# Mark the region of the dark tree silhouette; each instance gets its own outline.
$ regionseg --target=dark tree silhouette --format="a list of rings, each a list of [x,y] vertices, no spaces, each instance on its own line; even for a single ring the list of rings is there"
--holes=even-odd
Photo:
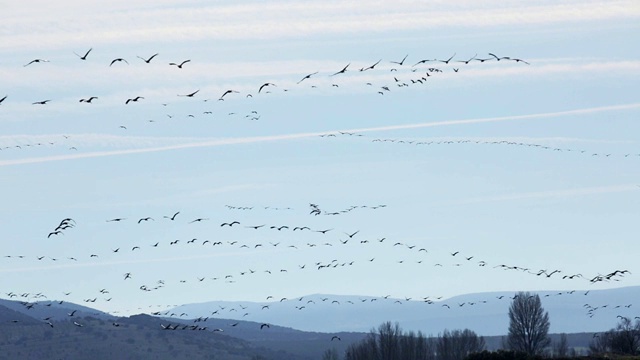
[[[550,325],[548,313],[543,310],[540,299],[538,295],[533,295],[528,292],[519,292],[514,298],[509,309],[509,318],[510,322],[508,332],[508,337],[507,341],[510,348],[516,351],[521,351],[530,355],[537,355],[542,353],[543,349],[550,344],[550,339],[548,336],[548,332]]]
[[[435,355],[433,341],[428,339],[419,332],[416,334],[412,332],[404,333],[396,322],[395,326],[389,322],[385,322],[376,329],[371,330],[367,337],[358,343],[351,344],[346,350],[344,360],[434,360]]]
[[[386,322],[370,332],[367,337],[358,343],[352,344],[346,350],[344,360],[351,360],[463,360],[470,354],[483,351],[485,347],[484,339],[469,329],[450,331],[446,330],[436,338],[427,338],[420,332],[403,332],[397,323],[394,326],[391,322]]]
[[[569,348],[568,347],[568,341],[566,333],[562,333],[559,338],[557,342],[553,344],[553,356],[557,358],[563,358],[567,356]]]
[[[438,337],[436,345],[438,357],[438,360],[463,360],[470,354],[485,350],[485,342],[483,337],[478,337],[476,333],[468,329],[462,330],[454,330],[452,331],[446,330]]]
[[[634,325],[631,319],[622,316],[616,328],[600,334],[596,334],[590,345],[590,352],[595,355],[602,355],[610,353],[624,355],[640,355],[640,320],[637,320]]]

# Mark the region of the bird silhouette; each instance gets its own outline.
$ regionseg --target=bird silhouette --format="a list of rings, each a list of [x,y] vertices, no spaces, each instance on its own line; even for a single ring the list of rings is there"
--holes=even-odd
[[[159,54],[157,53],[153,54],[152,56],[147,59],[143,58],[144,57],[136,56],[141,59],[146,63],[149,64],[153,58],[154,58]]]
[[[128,66],[129,62],[122,58],[117,58],[113,60],[112,60],[109,66],[112,66],[114,63],[119,62],[123,62],[127,64]]]
[[[144,97],[138,96],[134,97],[136,98],[130,98],[126,100],[125,104],[129,104],[131,102],[138,102],[138,100],[143,99],[144,99]]]
[[[174,63],[172,62],[168,64],[171,65],[172,65],[177,67],[181,69],[182,69],[183,65],[191,61],[192,60],[185,60],[180,63],[181,64]]]
[[[350,63],[348,64],[341,70],[331,75],[332,76],[333,76],[344,73],[348,70],[347,69],[350,65]]]
[[[84,98],[79,100],[79,102],[92,103],[92,102],[94,99],[98,99],[99,98],[95,96],[91,96],[91,97],[84,99]]]
[[[174,221],[176,217],[180,212],[180,211],[176,212],[174,215],[170,216],[164,216],[164,218],[167,218],[171,220],[172,221]]]
[[[316,72],[309,74],[305,76],[300,80],[296,83],[299,84],[303,81],[310,78],[312,76],[316,74],[318,74],[317,70]]]
[[[80,60],[84,60],[83,61],[87,59],[87,57],[92,50],[92,48],[91,48],[82,56],[74,52],[74,54],[80,58]]]
[[[41,59],[35,59],[33,60],[28,63],[22,66],[24,66],[25,67],[30,65],[34,63],[49,62],[49,60]]]
[[[397,64],[401,66],[403,65],[405,61],[408,56],[408,53],[400,62],[392,61],[389,62],[392,63]]]
[[[200,91],[198,90],[197,90],[193,92],[188,94],[182,95],[179,94],[178,96],[185,97],[192,97]]]

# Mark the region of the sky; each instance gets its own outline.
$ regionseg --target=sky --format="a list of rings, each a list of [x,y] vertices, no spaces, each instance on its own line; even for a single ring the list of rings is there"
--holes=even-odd
[[[467,293],[493,291],[599,289],[640,285],[637,241],[640,194],[640,100],[636,94],[640,76],[640,5],[635,1],[443,1],[223,2],[222,1],[163,1],[57,2],[5,2],[0,17],[0,99],[0,168],[0,297],[23,293],[79,303],[97,297],[91,307],[122,314],[148,312],[153,307],[217,300],[250,301],[315,294],[409,297],[450,297]],[[626,269],[630,273],[592,284],[588,279]],[[73,226],[49,236],[68,217]],[[96,96],[89,104],[78,100]]]

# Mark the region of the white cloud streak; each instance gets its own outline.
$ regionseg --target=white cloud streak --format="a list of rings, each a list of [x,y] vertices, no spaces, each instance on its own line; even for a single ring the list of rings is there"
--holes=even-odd
[[[494,196],[472,198],[456,203],[459,204],[465,204],[508,201],[532,199],[553,199],[591,195],[615,193],[635,191],[640,191],[640,185],[634,184],[622,184],[617,185],[594,187],[578,188],[546,191],[519,193]]]
[[[109,6],[106,2],[99,2],[100,12],[85,3],[76,6],[49,3],[36,6],[9,6],[0,29],[5,40],[0,45],[0,49],[30,48],[36,43],[41,47],[58,47],[90,42],[94,44],[169,42],[179,41],[299,38],[317,35],[331,35],[433,29],[462,27],[469,28],[523,25],[562,24],[594,21],[634,19],[640,17],[640,5],[634,0],[597,1],[527,2],[527,7],[513,3],[493,2],[479,6],[468,1],[432,2],[403,1],[399,2],[378,1],[368,2],[360,1],[296,2],[284,1],[222,4],[165,2],[164,6],[118,4]]]
[[[174,145],[160,146],[144,148],[102,151],[63,155],[17,159],[0,161],[0,166],[22,165],[57,161],[92,158],[112,156],[149,153],[185,149],[269,142],[303,139],[315,137],[325,134],[336,134],[341,131],[356,132],[378,132],[446,126],[478,124],[496,122],[518,121],[580,115],[612,111],[620,111],[640,108],[640,102],[630,104],[596,107],[554,112],[509,116],[429,122],[413,124],[384,126],[377,127],[349,129],[277,135],[237,138],[227,138],[212,140],[206,140]]]

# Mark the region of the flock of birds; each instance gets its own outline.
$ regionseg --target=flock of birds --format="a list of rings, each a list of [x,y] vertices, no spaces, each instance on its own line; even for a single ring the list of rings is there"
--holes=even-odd
[[[410,261],[434,268],[445,268],[470,266],[497,271],[513,271],[532,276],[568,280],[580,280],[590,283],[618,281],[630,272],[622,269],[604,273],[585,275],[560,269],[535,269],[526,266],[503,263],[491,264],[471,254],[464,254],[459,251],[433,255],[433,251],[420,245],[379,237],[367,237],[358,228],[343,232],[332,228],[315,228],[309,224],[251,223],[234,219],[217,219],[203,216],[187,218],[179,210],[171,214],[133,218],[117,217],[105,220],[114,226],[120,223],[134,222],[139,226],[147,226],[157,221],[181,222],[185,225],[216,221],[218,227],[230,231],[265,231],[315,234],[317,240],[304,243],[297,241],[257,242],[223,241],[213,239],[181,238],[133,245],[129,247],[111,247],[96,253],[55,255],[44,254],[30,255],[2,254],[4,261],[18,261],[29,260],[61,262],[94,261],[168,247],[193,247],[200,253],[225,248],[256,252],[276,248],[285,248],[292,252],[305,248],[336,248],[335,255],[344,254],[344,246],[364,247],[371,246],[385,247],[386,259],[359,257],[322,259],[311,263],[300,263],[294,268],[277,267],[257,268],[250,266],[236,273],[204,273],[172,283],[165,279],[157,279],[152,283],[139,283],[134,272],[124,272],[119,280],[131,283],[144,293],[151,293],[189,283],[198,284],[213,281],[235,284],[250,276],[282,276],[295,271],[326,271],[344,269],[354,266],[400,266]],[[384,95],[396,89],[426,84],[431,78],[443,73],[458,73],[462,67],[474,63],[497,62],[530,65],[520,58],[489,53],[484,57],[475,56],[456,60],[456,53],[447,58],[425,58],[407,64],[408,54],[400,60],[389,61],[391,77],[384,83],[365,82],[364,86],[370,87],[376,94]],[[277,90],[288,92],[297,86],[308,85],[311,89],[319,87],[312,81],[321,76],[331,79],[331,88],[338,88],[342,85],[337,79],[348,72],[362,73],[379,70],[383,64],[382,59],[356,69],[349,63],[338,69],[324,73],[314,71],[298,77],[296,82],[284,84],[274,80],[255,85],[252,92],[245,92],[235,89],[226,89],[215,98],[204,98],[203,102],[263,96]],[[413,139],[369,138],[357,133],[338,131],[320,135],[327,138],[342,136],[366,139],[373,143],[389,143],[422,146],[461,144],[476,144],[518,146],[558,152],[571,152],[600,157],[622,156],[626,158],[640,154],[625,154],[595,153],[584,150],[554,147],[531,143],[507,141],[451,140],[417,141]],[[291,300],[270,294],[259,307],[250,309],[242,305],[212,310],[210,316],[220,316],[234,312],[243,312],[243,318],[271,309],[281,303],[294,304],[296,310],[301,311],[322,302],[343,306],[339,300],[326,297],[318,300],[301,298]],[[475,302],[450,303],[439,297],[426,296],[419,299],[394,299],[388,296],[359,299],[361,303],[392,300],[399,305],[411,301],[418,301],[448,309],[475,306],[497,300],[510,299],[502,296]],[[61,295],[13,291],[4,291],[8,299],[19,299],[26,308],[62,305],[65,301],[51,300]],[[309,204],[308,216],[338,216],[365,209],[372,210],[385,209],[387,205],[355,205],[336,210],[324,210],[317,204]],[[53,242],[78,225],[73,218],[64,218],[46,235]],[[194,318],[194,325],[173,324],[161,325],[163,330],[197,330],[224,331],[220,328],[211,329],[198,323],[209,321],[209,317]],[[116,301],[107,288],[81,295],[84,303],[96,303]],[[0,146],[0,150],[23,149],[56,144],[56,142],[39,142]],[[122,104],[129,106],[151,99],[147,94],[137,94],[122,100]],[[153,315],[165,317],[189,317],[187,313],[169,311],[152,311]],[[192,65],[191,59],[169,61],[168,65],[179,70]],[[101,101],[98,93],[78,99],[79,103],[90,105]],[[204,90],[195,90],[175,95],[181,98],[202,98]],[[108,67],[131,66],[127,59],[119,57],[109,62]],[[36,58],[24,64],[23,67],[42,66],[50,60]],[[145,64],[159,61],[159,53],[148,56],[136,56]],[[261,116],[255,109],[240,115],[249,120],[260,120]],[[605,308],[610,305],[593,306],[585,303],[588,316],[593,317],[597,310]],[[76,317],[76,310],[66,314],[76,327],[85,326]],[[74,53],[82,61],[91,61],[92,48],[80,54]],[[252,211],[254,206],[227,206],[227,210]],[[48,105],[56,99],[32,100],[31,105]],[[401,250],[411,256],[389,259]],[[0,98],[0,106],[12,100],[8,94]],[[55,327],[50,316],[42,319],[45,325]],[[276,211],[293,211],[292,208],[264,207]],[[260,323],[260,329],[270,329],[269,323]],[[153,307],[172,307],[177,305],[161,304]],[[571,292],[558,292],[556,296],[576,293]],[[237,327],[240,322],[232,322],[228,326]],[[212,115],[213,111],[207,110],[202,115]],[[339,336],[332,336],[331,341],[340,340]],[[71,296],[71,292],[62,292],[65,297]],[[632,304],[614,306],[630,308]],[[227,116],[238,116],[234,111]],[[165,114],[170,120],[175,115]],[[350,305],[357,305],[352,301],[346,301]],[[79,150],[73,145],[69,150]],[[126,130],[125,125],[119,127]]]
[[[497,271],[514,271],[532,276],[547,278],[560,278],[564,280],[580,280],[592,283],[616,281],[631,273],[627,270],[620,270],[588,276],[559,269],[534,269],[525,266],[509,264],[491,264],[472,255],[456,251],[438,254],[424,247],[385,238],[364,237],[360,230],[342,231],[331,228],[318,229],[302,224],[249,224],[236,220],[219,220],[215,226],[235,231],[305,232],[317,234],[317,241],[302,243],[298,240],[271,242],[218,241],[211,239],[179,239],[134,245],[127,249],[121,247],[106,249],[102,253],[80,254],[70,254],[63,258],[41,255],[34,256],[39,261],[90,261],[116,257],[128,252],[132,254],[164,247],[195,247],[199,253],[226,248],[244,249],[251,252],[282,247],[293,252],[302,248],[329,247],[336,248],[335,255],[344,254],[344,246],[364,247],[369,246],[386,247],[387,259],[351,257],[347,259],[325,259],[310,263],[301,263],[295,268],[255,268],[251,266],[237,273],[206,273],[172,282],[165,279],[158,279],[152,283],[135,283],[135,287],[145,293],[161,291],[189,283],[198,285],[205,282],[238,283],[251,276],[263,276],[266,281],[271,276],[285,276],[292,271],[324,271],[345,269],[354,266],[398,266],[411,262],[434,268],[444,268],[470,266]],[[268,295],[265,302],[252,309],[242,305],[212,310],[210,316],[228,316],[242,311],[242,318],[251,319],[279,304],[293,304],[298,312],[320,303],[342,305],[339,300],[326,297],[317,300],[301,298],[289,300],[285,297]],[[148,226],[157,220],[194,226],[199,223],[216,221],[209,217],[186,217],[180,210],[173,213],[155,217],[147,216],[132,218],[119,217],[103,220],[107,223],[116,224],[131,222],[139,226]],[[485,304],[492,300],[486,299],[472,302],[454,303],[444,300],[441,296],[433,297],[394,299],[389,295],[377,298],[373,297],[359,299],[363,303],[392,300],[401,306],[404,302],[415,301],[448,309]],[[63,305],[64,300],[49,300],[48,294],[12,291],[4,293],[10,299],[20,299],[27,310],[39,306]],[[310,203],[306,213],[311,217],[345,215],[356,210],[378,210],[387,208],[387,204],[367,205],[352,205],[339,210],[327,210],[315,203]],[[110,302],[114,299],[107,288],[102,288],[93,295],[86,294],[82,301],[89,304]],[[73,218],[65,218],[46,236],[50,238],[64,235],[63,231],[75,228],[77,224]],[[149,312],[154,316],[186,318],[190,315],[169,310]],[[188,329],[218,331],[223,330],[198,326],[192,327],[177,324],[162,326],[166,330]],[[252,211],[259,207],[225,205],[228,211]],[[597,309],[604,309],[609,305],[593,306],[585,304],[588,316],[593,317]],[[121,276],[122,281],[136,282],[136,274],[128,271]],[[3,255],[3,259],[26,260],[33,258],[25,255]],[[261,207],[275,211],[296,211],[292,208]],[[559,292],[554,296],[583,294],[575,291]],[[157,304],[148,307],[176,307],[176,304]],[[499,296],[494,300],[508,300],[514,297]],[[206,322],[208,318],[197,317],[196,322]],[[355,305],[354,301],[346,301],[344,305]],[[72,292],[63,292],[64,297],[70,296]],[[391,260],[390,256],[399,256],[398,260]],[[45,323],[51,327],[50,319],[45,319]],[[239,322],[233,322],[229,326],[238,326]],[[268,328],[264,322],[260,329]],[[630,308],[632,304],[626,304],[625,308]],[[69,313],[69,318],[73,317],[75,313]],[[589,290],[582,295],[588,296]],[[53,299],[59,295],[50,295]],[[361,251],[347,253],[363,253]]]

